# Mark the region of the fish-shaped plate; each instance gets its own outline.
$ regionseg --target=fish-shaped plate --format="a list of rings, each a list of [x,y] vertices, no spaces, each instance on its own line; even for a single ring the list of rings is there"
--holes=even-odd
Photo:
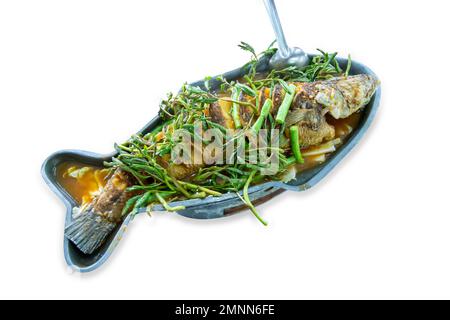
[[[381,97],[381,90],[379,86],[370,102],[364,109],[359,124],[342,146],[329,156],[326,162],[306,171],[297,174],[295,179],[287,183],[275,181],[254,186],[249,189],[249,197],[254,204],[261,204],[286,190],[303,191],[312,187],[325,177],[354,147],[360,140],[371,124],[378,109]],[[72,150],[63,150],[53,154],[44,161],[42,168],[42,174],[45,181],[53,192],[63,201],[66,207],[66,214],[65,225],[67,226],[72,220],[73,209],[78,205],[70,195],[57,181],[56,170],[61,163],[71,161],[101,167],[104,161],[109,161],[117,154],[102,155],[86,151]],[[122,238],[128,225],[134,217],[129,215],[122,223],[108,238],[101,248],[91,255],[85,255],[72,243],[64,237],[64,254],[67,264],[76,271],[83,273],[93,271],[102,265],[110,256]],[[176,213],[186,217],[196,219],[212,219],[224,217],[245,208],[240,198],[234,192],[220,197],[211,197],[200,199],[172,202],[174,206],[183,205],[186,209]],[[350,74],[367,74],[377,77],[372,70],[359,62],[353,61]],[[243,67],[223,74],[227,80],[235,80],[240,78],[247,72]],[[148,133],[161,124],[160,118],[155,116],[139,133]],[[269,71],[268,59],[259,61],[258,72]],[[338,58],[340,66],[347,66],[348,59]],[[213,80],[210,85],[212,89],[218,88],[219,83]],[[203,87],[204,81],[198,81],[190,85]],[[161,206],[155,206],[152,211],[165,211]],[[316,55],[310,55],[311,58]]]

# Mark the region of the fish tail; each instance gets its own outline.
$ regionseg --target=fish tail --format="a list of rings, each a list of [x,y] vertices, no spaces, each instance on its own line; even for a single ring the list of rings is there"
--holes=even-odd
[[[109,221],[91,210],[91,211],[82,214],[73,220],[65,229],[65,237],[71,241],[85,254],[92,254],[103,244],[106,239],[116,227],[117,223]]]

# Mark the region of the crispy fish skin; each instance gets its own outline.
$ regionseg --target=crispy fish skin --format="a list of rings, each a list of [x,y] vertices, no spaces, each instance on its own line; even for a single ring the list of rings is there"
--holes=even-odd
[[[336,119],[346,118],[359,110],[368,104],[379,84],[379,82],[375,77],[368,75],[357,75],[354,76],[334,78],[326,81],[321,81],[303,86],[302,88],[308,95],[310,99],[313,95],[314,102],[318,103],[328,110],[331,115]]]
[[[274,115],[276,115],[278,111],[278,110],[282,103],[285,96],[285,92],[283,88],[280,84],[278,84],[274,86],[271,98],[273,103],[272,107],[270,112]]]
[[[287,128],[293,125],[297,125],[299,129],[299,139],[301,147],[305,147],[317,145],[325,141],[332,140],[335,136],[335,128],[327,123],[325,118],[320,108],[312,108],[308,109],[302,108],[298,108],[289,112],[286,121],[286,126]]]
[[[287,118],[288,126],[299,125],[300,140],[303,147],[316,145],[334,138],[335,134],[334,127],[327,123],[324,114],[329,113],[336,119],[345,118],[358,111],[368,103],[373,95],[379,83],[377,79],[368,75],[358,75],[346,77],[340,77],[309,83],[295,82],[296,93]],[[230,113],[232,102],[220,100],[210,106],[209,112],[212,121],[217,123],[228,129],[234,129],[234,123]],[[259,93],[260,108],[269,97],[273,103],[270,113],[275,116],[285,96],[285,92],[282,85],[276,84],[271,93],[269,88],[262,88]],[[255,121],[256,117],[252,108],[240,105],[240,112],[241,123],[245,125]],[[249,97],[241,95],[240,101],[255,102]]]
[[[195,174],[203,165],[201,164],[183,164],[185,163],[177,164],[171,163],[170,155],[158,158],[158,162],[163,168],[167,169],[168,174],[172,177],[180,180],[185,179]],[[192,146],[192,153],[190,161],[194,162],[193,157],[195,151]]]
[[[335,119],[345,118],[358,111],[368,104],[379,84],[379,80],[372,76],[363,74],[359,75],[344,77],[340,77],[308,83],[298,82],[293,83],[296,87],[296,94],[291,109],[301,108],[306,109],[318,108],[330,113]],[[210,106],[210,113],[212,121],[222,125],[227,128],[232,129],[234,128],[233,120],[230,114],[231,106],[231,102],[220,100]],[[273,102],[271,113],[275,116],[285,96],[285,91],[281,85],[278,84],[273,87],[271,98]],[[267,88],[263,88],[259,93],[260,107],[269,96],[271,91]],[[248,121],[252,113],[251,108],[245,108],[245,112],[241,112],[242,121]],[[241,100],[250,102],[249,100],[241,97]]]
[[[319,81],[311,83],[295,83],[296,87],[296,95],[286,120],[288,126],[296,124],[299,128],[299,140],[302,147],[314,146],[326,141],[332,140],[335,136],[335,131],[334,127],[328,124],[325,118],[325,114],[329,113],[336,119],[346,118],[352,114],[360,110],[368,104],[380,82],[374,77],[367,75],[358,75],[354,76],[333,78],[329,80]]]
[[[218,101],[211,104],[209,108],[209,114],[211,118],[211,121],[220,125],[228,129],[234,129],[235,127],[231,114],[232,103],[228,101],[224,100],[218,100]]]
[[[120,169],[117,169],[108,181],[101,193],[93,202],[93,212],[112,222],[120,222],[122,217],[122,210],[126,202],[126,201],[133,195],[125,190],[134,184],[133,178],[126,172]]]
[[[239,113],[241,121],[244,127],[245,126],[250,123],[251,123],[255,115],[255,109],[247,105],[241,105],[239,109]],[[245,95],[241,93],[240,98],[239,96],[239,101],[248,102],[255,104],[255,99],[251,97]]]

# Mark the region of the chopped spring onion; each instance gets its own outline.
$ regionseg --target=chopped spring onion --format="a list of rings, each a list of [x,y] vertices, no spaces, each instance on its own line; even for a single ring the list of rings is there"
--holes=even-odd
[[[351,69],[352,64],[352,60],[351,55],[348,55],[348,60],[347,67],[345,72],[345,76],[348,77]]]
[[[236,129],[241,129],[242,127],[242,125],[240,119],[240,114],[239,109],[240,111],[240,107],[239,103],[235,102],[233,102],[232,109],[231,114],[232,112],[232,116],[235,126]],[[241,89],[234,87],[232,91],[231,99],[234,101],[239,101],[239,98],[241,93]]]
[[[278,81],[286,92],[288,93],[292,93],[292,91],[288,84],[284,81],[284,80],[280,79]]]
[[[279,109],[276,118],[276,122],[279,124],[284,124],[287,115],[294,98],[295,94],[296,86],[292,84],[288,86],[290,90],[287,92]]]
[[[301,164],[305,163],[303,158],[300,150],[299,133],[298,126],[292,126],[291,125],[290,130],[291,149],[293,153],[297,163]]]
[[[271,99],[267,99],[264,104],[261,110],[260,116],[258,118],[252,128],[255,133],[258,133],[262,126],[263,126],[264,122],[269,114],[271,108],[273,104]]]

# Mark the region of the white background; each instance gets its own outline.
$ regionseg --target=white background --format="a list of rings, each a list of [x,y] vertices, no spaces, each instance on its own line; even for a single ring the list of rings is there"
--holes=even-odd
[[[287,192],[259,208],[271,225],[266,229],[248,212],[218,221],[194,221],[172,214],[157,214],[151,219],[143,215],[136,219],[112,258],[99,271],[86,275],[71,274],[65,264],[62,250],[64,207],[45,185],[40,175],[40,166],[48,155],[60,149],[73,148],[109,153],[115,141],[120,142],[139,129],[157,113],[159,100],[170,90],[177,90],[182,83],[217,74],[242,65],[249,57],[236,46],[243,39],[262,51],[274,38],[262,1],[93,1],[0,1],[0,99],[1,167],[0,298],[148,298],[152,299],[279,298],[450,298],[449,131],[449,9],[446,1],[277,1],[288,42],[311,52],[316,48],[348,54],[370,66],[381,78],[383,89],[382,104],[374,124],[357,148],[323,181],[312,190],[302,193]]]

